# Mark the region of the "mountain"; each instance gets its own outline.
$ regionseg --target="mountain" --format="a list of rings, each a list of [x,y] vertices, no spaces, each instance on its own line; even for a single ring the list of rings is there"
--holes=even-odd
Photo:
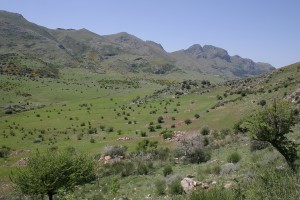
[[[204,45],[202,48],[200,44],[195,44],[185,50],[182,50],[171,53],[174,59],[176,59],[176,64],[184,69],[195,71],[201,71],[203,72],[217,74],[229,77],[243,77],[257,75],[268,71],[276,69],[269,64],[265,63],[256,63],[249,59],[242,58],[239,56],[230,56],[226,50],[210,45]]]
[[[43,27],[27,21],[22,15],[5,11],[0,11],[0,73],[8,73],[35,76],[58,77],[60,67],[80,67],[87,68],[95,72],[104,73],[112,71],[123,73],[171,74],[177,72],[184,74],[218,75],[225,79],[230,79],[256,75],[274,69],[271,65],[262,63],[256,63],[249,59],[244,59],[238,56],[229,56],[226,50],[209,45],[202,46],[194,45],[187,49],[171,53],[166,52],[162,46],[152,41],[144,41],[134,36],[124,32],[111,35],[107,35],[101,36],[85,29],[76,30],[59,28],[54,30]]]

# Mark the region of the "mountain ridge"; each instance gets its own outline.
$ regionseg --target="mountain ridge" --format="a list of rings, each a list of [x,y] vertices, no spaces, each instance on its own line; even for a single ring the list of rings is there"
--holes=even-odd
[[[221,48],[210,45],[206,45],[202,46],[198,44],[193,45],[187,49],[173,52],[166,52],[162,45],[152,41],[145,41],[137,37],[126,32],[122,32],[109,35],[99,35],[84,28],[78,30],[61,28],[51,29],[29,22],[22,15],[5,11],[0,11],[0,34],[1,38],[0,54],[15,53],[26,57],[26,59],[39,59],[44,62],[47,69],[51,71],[52,68],[58,69],[61,67],[81,67],[88,68],[95,72],[99,71],[104,72],[108,70],[125,73],[169,74],[175,71],[179,71],[193,73],[216,75],[221,76],[225,79],[232,79],[256,75],[275,69],[270,64],[256,63],[249,59],[245,59],[238,56],[230,56],[226,50]],[[37,66],[32,62],[26,62],[26,66],[34,70]],[[4,72],[7,67],[7,63],[2,62],[1,71]],[[20,61],[20,65],[25,64]],[[12,58],[9,62],[13,62]]]

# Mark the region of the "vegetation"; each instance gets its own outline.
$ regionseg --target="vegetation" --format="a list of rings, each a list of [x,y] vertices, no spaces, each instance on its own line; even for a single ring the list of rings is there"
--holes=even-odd
[[[11,174],[11,179],[22,192],[29,195],[36,196],[41,196],[48,195],[49,200],[52,200],[54,195],[58,193],[58,190],[63,189],[67,191],[71,190],[77,185],[88,183],[95,180],[95,176],[94,163],[92,159],[85,155],[76,152],[72,149],[61,151],[48,151],[44,154],[37,152],[28,160],[28,165],[24,168],[20,168]]]
[[[277,150],[282,154],[286,160],[289,166],[294,170],[296,170],[295,162],[298,158],[297,151],[297,145],[292,141],[288,139],[286,135],[292,131],[292,127],[299,121],[298,115],[294,108],[290,104],[286,103],[288,102],[275,100],[270,104],[266,108],[259,112],[254,115],[249,122],[250,125],[249,130],[252,135],[254,139],[268,142]]]

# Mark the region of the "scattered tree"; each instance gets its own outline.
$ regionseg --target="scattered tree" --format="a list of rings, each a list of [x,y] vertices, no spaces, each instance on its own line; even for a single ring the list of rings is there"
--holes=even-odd
[[[296,170],[295,162],[298,158],[297,151],[297,145],[286,137],[286,134],[292,132],[292,127],[299,121],[299,117],[296,113],[294,108],[288,102],[275,100],[272,103],[266,106],[261,110],[253,115],[248,121],[249,125],[249,131],[254,139],[262,141],[267,141],[284,157],[291,169]]]

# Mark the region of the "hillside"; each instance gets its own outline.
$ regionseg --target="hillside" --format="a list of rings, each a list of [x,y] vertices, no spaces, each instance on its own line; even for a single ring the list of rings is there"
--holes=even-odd
[[[249,59],[245,59],[238,56],[230,56],[226,50],[216,47],[209,45],[204,45],[202,48],[200,44],[195,44],[185,50],[181,50],[176,52],[173,52],[172,55],[177,61],[177,65],[181,66],[182,69],[186,69],[194,71],[199,71],[216,74],[222,75],[225,77],[244,77],[256,75],[263,73],[268,71],[276,69],[269,64],[263,63],[256,63]]]
[[[246,119],[254,112],[262,108],[262,102],[269,104],[276,98],[290,100],[299,106],[300,62],[292,65],[255,77],[215,84],[205,80],[176,81],[151,78],[131,77],[113,74],[99,74],[83,68],[61,68],[60,79],[31,77],[21,77],[4,74],[0,75],[0,89],[2,95],[0,101],[1,112],[0,117],[1,154],[0,163],[0,197],[6,199],[12,199],[16,197],[8,177],[11,171],[20,166],[26,165],[26,161],[37,148],[41,153],[49,149],[53,151],[71,146],[81,151],[88,153],[97,159],[100,169],[98,183],[79,187],[90,192],[82,193],[74,191],[75,199],[85,198],[92,199],[98,195],[102,195],[109,199],[124,196],[134,199],[150,194],[157,199],[164,199],[166,195],[157,195],[154,181],[163,180],[167,183],[165,187],[170,188],[172,182],[188,175],[195,176],[195,180],[200,180],[208,187],[213,187],[213,182],[217,182],[220,187],[228,183],[232,184],[233,190],[224,190],[229,192],[239,188],[236,182],[243,184],[240,189],[245,195],[254,194],[248,191],[271,191],[257,186],[259,179],[250,179],[253,183],[245,181],[249,174],[255,178],[265,166],[269,169],[279,167],[287,168],[284,160],[277,151],[270,147],[262,150],[251,150],[252,143],[248,135],[236,128],[240,120]],[[209,152],[210,158],[205,158],[205,162],[195,163],[178,159],[182,154],[182,145],[191,138],[193,142],[198,141],[200,146],[204,144],[203,150]],[[108,149],[119,146],[123,148],[125,159],[114,163],[115,159],[110,162],[103,161]],[[299,126],[288,136],[299,144]],[[227,158],[233,153],[238,153],[238,163],[228,163]],[[163,176],[163,169],[171,164],[173,171],[169,176]],[[114,190],[107,189],[107,182],[113,184],[114,179],[119,186]],[[178,198],[189,198],[189,196],[181,194]],[[298,186],[292,191],[298,191]]]
[[[1,73],[23,74],[38,76],[58,77],[59,69],[63,67],[78,67],[87,68],[95,72],[102,73],[108,72],[150,74],[156,75],[167,74],[174,74],[174,77],[190,78],[194,79],[201,78],[205,76],[209,79],[215,79],[218,81],[226,79],[232,79],[260,74],[274,69],[270,64],[256,63],[249,59],[244,59],[238,56],[229,56],[226,50],[206,44],[203,48],[199,45],[194,45],[186,50],[183,50],[171,53],[166,52],[161,45],[151,41],[144,41],[134,36],[124,32],[111,35],[101,36],[84,29],[77,30],[60,28],[53,30],[43,27],[27,21],[22,15],[4,11],[0,11],[0,29],[1,41],[0,52],[2,60]]]

